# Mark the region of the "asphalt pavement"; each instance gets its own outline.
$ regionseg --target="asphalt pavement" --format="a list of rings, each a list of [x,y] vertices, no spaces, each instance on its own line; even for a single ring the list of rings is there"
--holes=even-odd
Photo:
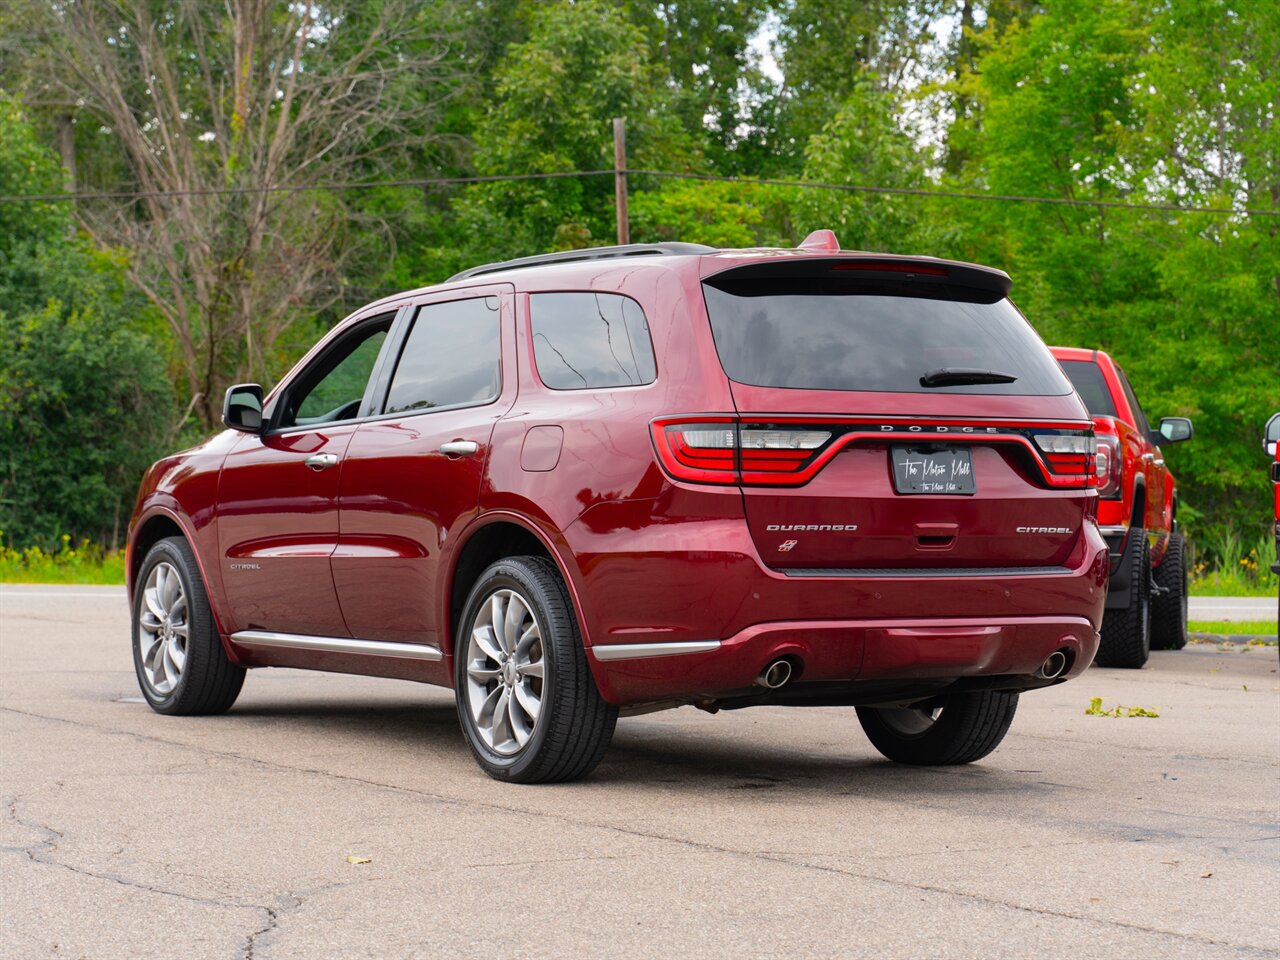
[[[1189,598],[1189,616],[1190,620],[1213,621],[1274,621],[1277,617],[1278,602],[1276,597],[1194,597]]]
[[[851,709],[760,708],[711,716],[689,708],[620,721],[613,747],[590,780],[569,786],[519,787],[492,782],[475,767],[458,731],[450,693],[404,682],[280,670],[251,672],[236,708],[221,718],[167,718],[140,703],[129,654],[128,617],[118,589],[7,587],[0,594],[0,957],[320,958],[379,957],[810,957],[1280,957],[1280,686],[1276,647],[1204,644],[1155,655],[1144,671],[1090,669],[1081,679],[1025,696],[1005,744],[985,761],[962,768],[918,769],[889,765],[866,743]],[[1159,718],[1087,716],[1090,698],[1158,711]]]

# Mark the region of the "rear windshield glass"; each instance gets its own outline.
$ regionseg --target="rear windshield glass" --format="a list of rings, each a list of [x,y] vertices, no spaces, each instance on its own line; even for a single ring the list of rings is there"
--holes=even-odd
[[[1106,416],[1115,417],[1117,413],[1101,371],[1097,364],[1091,361],[1080,361],[1062,360],[1060,364],[1076,389],[1091,416]]]
[[[1036,333],[1007,299],[981,303],[999,295],[956,285],[931,285],[926,289],[907,282],[837,282],[802,279],[729,278],[715,277],[704,283],[704,295],[720,360],[730,379],[746,384],[797,389],[966,394],[1062,395],[1071,392],[1070,384]],[[1011,382],[961,383],[944,373],[933,378],[939,385],[922,386],[921,379],[941,371],[987,371],[1015,378]]]

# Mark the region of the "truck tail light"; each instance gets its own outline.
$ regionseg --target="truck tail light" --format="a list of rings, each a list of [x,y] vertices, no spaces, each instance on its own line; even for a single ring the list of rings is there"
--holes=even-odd
[[[663,420],[652,424],[653,438],[661,463],[670,475],[677,479],[704,483],[777,485],[797,482],[796,475],[832,437],[832,432],[805,428],[793,429],[768,426],[746,426],[731,418],[706,418],[695,421]]]
[[[1100,433],[1096,438],[1097,443],[1096,464],[1093,484],[1097,489],[1100,497],[1109,498],[1120,498],[1121,490],[1122,458],[1120,453],[1118,437]]]

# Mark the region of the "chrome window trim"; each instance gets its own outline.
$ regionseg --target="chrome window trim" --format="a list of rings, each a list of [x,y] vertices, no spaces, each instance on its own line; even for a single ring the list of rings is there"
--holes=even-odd
[[[610,661],[680,655],[715,651],[722,645],[720,640],[702,640],[700,641],[684,641],[630,644],[614,644],[596,645],[591,648],[594,658],[599,661]]]
[[[402,643],[356,639],[298,635],[268,631],[247,630],[232,634],[231,639],[234,643],[256,649],[286,649],[330,653],[382,656],[438,662],[444,659],[441,650],[434,645]]]

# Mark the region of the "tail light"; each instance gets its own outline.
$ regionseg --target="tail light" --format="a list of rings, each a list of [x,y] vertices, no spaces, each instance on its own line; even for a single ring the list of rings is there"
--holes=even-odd
[[[729,418],[709,418],[695,422],[657,421],[652,427],[655,444],[664,467],[676,479],[707,483],[779,485],[796,483],[796,476],[831,439],[832,432],[807,428],[797,429],[742,425]]]
[[[914,421],[891,423],[844,419],[827,422],[785,422],[743,419],[733,416],[697,415],[662,418],[651,423],[653,442],[662,467],[673,479],[698,483],[733,485],[798,486],[808,482],[834,456],[851,443],[980,443],[990,445],[1015,445],[1030,453],[1046,486],[1060,488],[1088,488],[1097,485],[1095,455],[1098,450],[1092,430],[1014,426],[999,427],[962,421],[933,423],[928,428]],[[1107,451],[1107,470],[1114,470],[1115,455]]]
[[[1096,440],[1091,434],[1074,433],[1068,434],[1042,434],[1035,434],[1035,442],[1042,452],[1044,460],[1052,473],[1059,476],[1072,477],[1079,477],[1088,485],[1092,485],[1095,469]]]
[[[1098,490],[1099,496],[1105,498],[1119,498],[1121,494],[1122,461],[1118,438],[1103,433],[1096,436],[1097,447],[1094,485]]]

